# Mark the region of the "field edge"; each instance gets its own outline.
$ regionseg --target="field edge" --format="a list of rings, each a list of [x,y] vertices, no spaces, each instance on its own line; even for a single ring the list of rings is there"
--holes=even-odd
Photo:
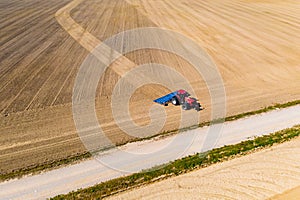
[[[231,121],[240,119],[246,117],[263,113],[278,109],[290,107],[300,104],[300,100],[297,100],[285,103],[272,105],[258,110],[242,113],[224,118],[218,119],[212,120],[214,121],[204,122],[188,127],[183,128],[179,130],[177,129],[175,130],[165,131],[150,137],[134,139],[124,143],[117,145],[120,146],[134,142],[148,140],[156,138],[158,139],[166,137],[182,132],[202,127],[224,122],[227,121]],[[46,162],[42,164],[37,165],[33,165],[25,168],[8,173],[4,174],[0,174],[0,182],[6,181],[11,179],[20,178],[29,175],[35,175],[47,171],[61,167],[74,164],[76,163],[92,157],[92,154],[89,152],[84,152],[84,153],[62,159],[56,160],[57,161]],[[99,151],[104,151],[108,150],[107,148],[106,149],[102,149]]]
[[[283,143],[299,137],[300,133],[300,125],[296,125],[296,126],[273,133],[272,134],[258,137],[252,140],[248,140],[232,145],[228,145],[208,151],[209,152],[199,153],[171,162],[167,165],[154,167],[149,170],[145,170],[131,175],[110,180],[84,189],[80,189],[74,192],[74,191],[64,195],[59,195],[49,199],[53,200],[70,199],[100,199],[128,190],[132,189],[158,181],[168,178],[176,176],[210,166],[217,163],[226,161],[265,149],[277,144]]]

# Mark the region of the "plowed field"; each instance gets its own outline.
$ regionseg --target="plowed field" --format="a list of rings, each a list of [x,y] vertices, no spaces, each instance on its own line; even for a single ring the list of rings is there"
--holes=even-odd
[[[76,132],[72,112],[72,95],[75,79],[81,64],[89,53],[104,40],[121,31],[144,27],[159,27],[174,30],[190,38],[206,50],[215,62],[222,76],[227,95],[227,115],[231,115],[257,109],[268,105],[300,99],[300,13],[300,5],[298,1],[255,1],[249,0],[177,1],[165,0],[161,1],[133,0],[128,1],[108,0],[69,0],[59,1],[49,0],[37,1],[5,0],[0,2],[0,113],[0,169],[2,174],[18,169],[55,160],[82,153],[85,149]],[[184,71],[186,77],[189,77],[196,95],[207,109],[201,113],[201,121],[210,120],[211,104],[210,95],[203,80],[194,76],[193,70],[184,70],[189,64],[181,58],[167,52],[146,49],[126,54],[110,66],[99,82],[95,103],[97,115],[106,134],[114,143],[122,143],[134,138],[122,131],[113,121],[112,112],[109,106],[113,87],[126,70],[145,63],[154,62],[171,66],[178,71]],[[150,118],[147,114],[153,99],[165,94],[168,90],[160,85],[148,85],[137,90],[131,99],[132,116],[137,124],[144,125],[150,122]],[[177,127],[180,116],[180,108],[170,106],[166,109],[169,116],[163,130],[170,130]],[[106,52],[112,49],[101,49]]]

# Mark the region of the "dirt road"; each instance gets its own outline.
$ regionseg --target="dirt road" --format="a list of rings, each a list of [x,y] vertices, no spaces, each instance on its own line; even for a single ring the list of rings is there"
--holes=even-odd
[[[282,103],[300,98],[299,89],[300,82],[299,12],[299,2],[290,0],[282,2],[233,0],[225,1],[216,0],[207,2],[191,1],[177,1],[175,5],[171,0],[155,1],[138,1],[98,0],[76,1],[66,0],[58,2],[53,0],[35,1],[6,0],[1,2],[0,11],[0,45],[0,144],[0,172],[5,173],[75,155],[86,151],[76,132],[72,112],[72,93],[76,75],[81,64],[96,44],[121,31],[142,27],[162,27],[177,31],[191,38],[207,51],[216,63],[223,78],[227,96],[227,116],[256,109],[276,103]],[[200,115],[203,122],[211,118],[211,101],[209,92],[203,79],[193,75],[193,70],[184,70],[189,64],[181,58],[169,53],[146,49],[126,54],[121,60],[115,62],[100,80],[95,103],[98,118],[107,136],[115,143],[123,143],[134,138],[122,131],[113,121],[112,112],[109,106],[113,87],[119,79],[121,73],[116,73],[117,66],[124,64],[122,59],[127,60],[130,67],[150,62],[160,63],[170,66],[186,75],[193,84],[196,95],[207,109]],[[140,125],[147,125],[150,120],[148,113],[153,99],[168,92],[167,88],[156,86],[156,94],[146,95],[141,91],[151,89],[151,85],[137,91],[133,96],[131,104],[133,120]],[[169,117],[162,131],[176,128],[180,119],[179,108],[170,107],[166,109]],[[74,26],[60,26],[71,21],[78,29],[73,30]],[[61,20],[60,16],[67,16],[67,21]],[[70,2],[74,5],[65,9]],[[87,41],[83,36],[89,36]]]
[[[205,139],[213,127],[205,127],[194,130],[185,132],[179,135],[169,137],[158,140],[147,141],[128,144],[117,150],[113,150],[105,153],[96,159],[86,161],[70,166],[51,171],[38,175],[26,177],[18,180],[13,180],[0,183],[0,199],[40,199],[71,191],[76,189],[93,185],[100,182],[135,172],[161,164],[175,159],[202,151],[203,142],[210,142]],[[240,197],[250,198],[250,195],[257,194],[257,197],[265,197],[290,188],[300,183],[299,158],[299,139],[290,143],[288,142],[273,149],[267,151],[211,166],[205,169],[194,172],[154,184],[146,188],[142,188],[128,193],[123,194],[125,199],[131,198],[135,198],[139,199],[145,195],[151,198],[159,197],[154,195],[160,195],[167,198],[170,195],[176,195],[177,198],[195,194],[207,195],[207,197]],[[262,135],[289,127],[300,123],[300,105],[286,109],[278,110],[235,121],[225,123],[216,146],[222,146],[226,144],[233,144],[251,137]],[[192,192],[196,182],[197,192]],[[223,196],[219,195],[223,192],[228,192]],[[214,192],[211,191],[211,187],[215,187]],[[183,180],[182,184],[176,180]],[[245,187],[250,184],[252,187]],[[165,191],[160,189],[165,187]]]

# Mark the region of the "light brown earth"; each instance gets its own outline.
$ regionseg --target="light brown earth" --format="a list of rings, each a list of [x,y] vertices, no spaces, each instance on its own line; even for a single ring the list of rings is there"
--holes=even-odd
[[[298,200],[300,197],[300,186],[297,187],[292,189],[285,192],[281,194],[276,195],[270,198],[270,200]]]
[[[262,199],[266,199],[300,185],[300,138],[275,146],[271,148],[228,161],[216,164],[206,168],[175,177],[144,186],[109,197],[108,199],[242,199],[247,200]],[[290,191],[289,195],[282,196],[280,195],[270,199],[299,199],[299,189],[298,192],[294,191]]]
[[[300,5],[298,1],[244,1],[240,0],[228,1],[217,0],[211,1],[173,1],[169,0],[157,1],[137,1],[99,0],[75,1],[67,0],[58,2],[53,0],[36,1],[6,0],[1,2],[0,11],[0,95],[0,169],[2,173],[82,153],[85,149],[76,133],[72,115],[72,92],[75,78],[81,63],[92,49],[99,43],[112,35],[122,31],[140,27],[162,27],[177,31],[191,38],[204,48],[214,60],[222,76],[226,90],[227,100],[227,116],[260,108],[268,105],[300,99],[300,23]],[[181,72],[188,67],[184,73],[192,82],[196,95],[207,109],[201,113],[201,121],[210,119],[211,103],[209,93],[202,78],[195,76],[188,63],[177,56],[157,50],[142,50],[125,55],[112,64],[100,81],[96,102],[97,114],[108,137],[115,143],[122,143],[133,138],[123,133],[113,122],[110,101],[112,88],[125,70],[150,61],[162,63],[171,66]],[[137,90],[130,104],[136,108],[132,110],[132,116],[137,123],[143,125],[149,123],[148,109],[153,99],[167,93],[167,89],[153,84]],[[169,117],[164,130],[177,128],[180,108],[170,106],[166,109]]]

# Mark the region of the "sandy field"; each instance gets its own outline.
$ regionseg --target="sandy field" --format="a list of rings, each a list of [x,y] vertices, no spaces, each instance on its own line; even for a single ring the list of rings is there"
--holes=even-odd
[[[281,194],[276,195],[270,198],[270,200],[295,200],[299,199],[300,195],[300,186],[297,187],[292,189],[285,192]]]
[[[0,2],[0,53],[0,162],[0,172],[5,173],[20,169],[82,153],[86,150],[76,132],[72,112],[72,93],[76,76],[81,64],[89,53],[102,41],[119,32],[141,27],[159,27],[174,30],[190,38],[206,50],[215,62],[222,76],[226,91],[227,103],[227,115],[231,115],[257,109],[273,104],[300,99],[299,89],[300,85],[300,24],[300,5],[298,1],[253,1],[249,0],[179,1],[174,2],[170,0],[155,1],[81,0],[66,0],[58,2],[53,0],[34,1],[6,0]],[[145,49],[126,54],[112,64],[99,81],[95,102],[97,116],[107,137],[117,144],[132,140],[133,136],[127,135],[114,122],[110,102],[113,88],[122,75],[138,65],[151,62],[161,63],[172,67],[186,76],[191,81],[196,96],[207,109],[201,113],[201,121],[209,121],[211,114],[211,101],[209,92],[202,78],[194,75],[192,68],[182,58],[163,51]],[[148,85],[136,90],[130,102],[132,119],[139,125],[146,125],[151,121],[148,112],[153,100],[170,91],[160,85]],[[171,130],[178,127],[180,116],[180,108],[170,106],[166,108],[168,116],[167,121],[162,130]],[[100,54],[113,51],[106,47],[101,50]],[[140,77],[148,77],[144,73]]]
[[[292,189],[285,192],[281,194],[276,195],[270,198],[270,200],[282,200],[286,199],[291,200],[295,200],[299,199],[300,195],[300,186],[297,187]]]
[[[110,197],[107,199],[197,199],[257,199],[265,199],[269,198],[278,200],[281,199],[299,199],[299,187],[297,191],[290,191],[284,195],[273,196],[300,185],[300,154],[298,153],[300,149],[300,137],[293,140],[256,153],[251,154],[225,162],[216,164],[209,167],[172,178],[164,180]]]

